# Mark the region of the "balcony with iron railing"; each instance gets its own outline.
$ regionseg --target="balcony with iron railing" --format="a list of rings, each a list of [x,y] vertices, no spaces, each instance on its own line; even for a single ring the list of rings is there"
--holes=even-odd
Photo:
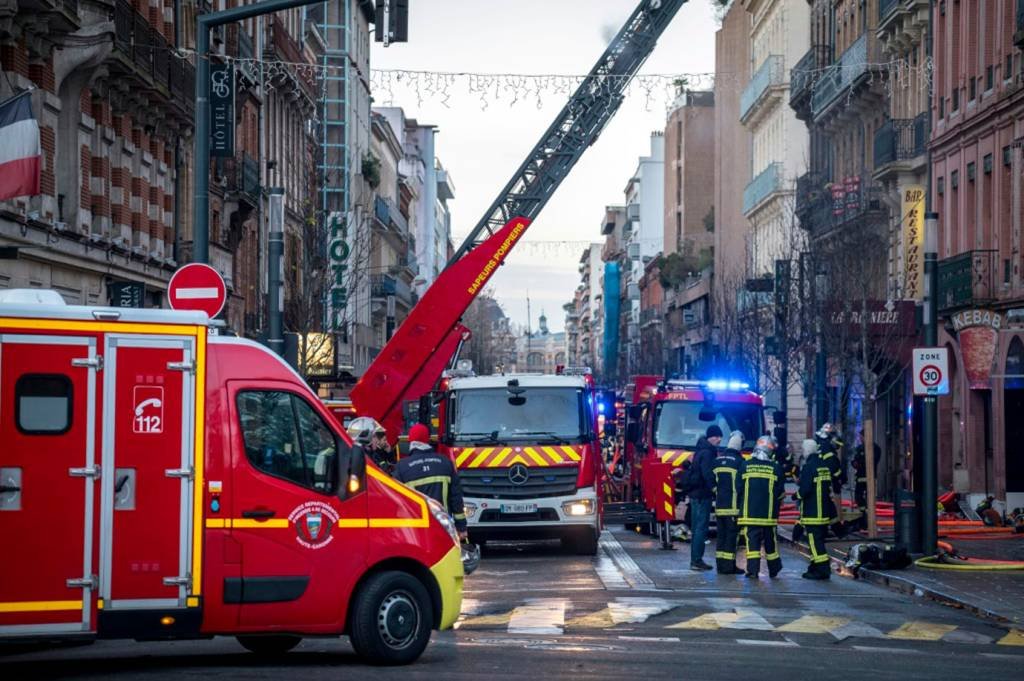
[[[880,180],[887,176],[902,170],[911,170],[924,165],[927,142],[928,112],[923,112],[913,119],[892,119],[887,121],[876,131],[873,143],[875,178]]]
[[[815,120],[819,120],[823,117],[850,92],[862,84],[870,81],[873,72],[884,68],[879,57],[877,40],[872,33],[864,33],[840,56],[839,60],[825,69],[815,83],[811,101],[811,111]]]
[[[927,32],[931,12],[930,0],[879,0],[877,10],[876,35],[893,50],[902,54],[920,44]]]
[[[373,274],[370,278],[371,297],[377,299],[385,299],[389,296],[394,296],[396,300],[408,306],[413,303],[413,293],[409,285],[401,278],[386,274]]]
[[[806,119],[809,112],[809,107],[815,84],[821,72],[831,61],[831,48],[826,45],[814,45],[801,58],[790,72],[790,106],[797,112],[798,118]]]
[[[758,112],[766,110],[770,102],[780,99],[785,80],[784,59],[782,55],[770,55],[756,71],[741,95],[740,102],[740,122],[744,124],[752,123],[757,117]]]
[[[938,309],[943,312],[952,311],[963,308],[988,305],[995,301],[997,297],[996,285],[997,251],[991,250],[972,250],[938,261]]]
[[[109,61],[111,74],[127,84],[130,89],[137,89],[157,95],[158,102],[169,98],[175,104],[177,112],[184,118],[189,119],[194,108],[194,67],[184,58],[175,53],[161,32],[151,24],[145,15],[135,10],[131,3],[126,0],[115,0],[113,8],[113,21],[114,35],[112,55]]]
[[[780,161],[771,163],[746,186],[743,193],[743,213],[748,216],[775,194],[783,190],[783,165]]]
[[[885,219],[887,210],[882,200],[883,192],[882,186],[874,182],[867,176],[852,176],[814,188],[804,188],[803,196],[798,182],[796,211],[802,227],[814,236],[826,235],[839,228],[849,227]]]

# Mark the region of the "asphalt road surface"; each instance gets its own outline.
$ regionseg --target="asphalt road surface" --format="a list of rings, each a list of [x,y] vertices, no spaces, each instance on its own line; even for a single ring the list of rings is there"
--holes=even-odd
[[[622,530],[604,533],[597,558],[565,554],[556,543],[488,545],[479,570],[467,580],[463,614],[455,631],[436,633],[424,656],[412,667],[374,668],[359,663],[346,640],[309,639],[289,654],[269,661],[246,652],[232,639],[166,643],[102,642],[87,646],[0,653],[0,679],[75,678],[162,679],[166,678],[319,679],[582,679],[892,679],[976,678],[991,680],[1024,678],[1024,633],[964,612],[836,576],[824,583],[800,579],[806,561],[783,547],[784,571],[776,581],[690,572],[687,545],[664,552],[651,539]]]

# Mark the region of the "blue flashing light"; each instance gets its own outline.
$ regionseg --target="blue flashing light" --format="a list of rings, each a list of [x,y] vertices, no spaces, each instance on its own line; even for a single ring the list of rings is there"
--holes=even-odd
[[[598,406],[598,413],[600,414],[604,414],[606,410],[606,406],[603,402],[599,402],[597,406]]]
[[[707,381],[707,387],[712,390],[726,390],[737,391],[749,389],[749,384],[741,381],[720,379],[714,379]]]

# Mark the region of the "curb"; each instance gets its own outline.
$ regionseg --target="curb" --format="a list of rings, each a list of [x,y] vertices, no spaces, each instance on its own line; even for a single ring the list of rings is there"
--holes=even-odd
[[[863,567],[859,568],[854,572],[847,568],[843,559],[830,552],[830,564],[835,574],[851,579],[859,579],[904,594],[926,598],[944,605],[962,609],[998,622],[1015,624],[1013,620],[961,597],[952,595],[914,581],[909,578]],[[789,533],[777,532],[781,541],[794,548],[802,555],[809,558],[810,554],[808,545],[794,541]]]

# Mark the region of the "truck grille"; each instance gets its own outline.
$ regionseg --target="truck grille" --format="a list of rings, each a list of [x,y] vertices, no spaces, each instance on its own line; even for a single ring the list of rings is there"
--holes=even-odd
[[[461,469],[459,473],[464,495],[469,497],[513,499],[549,497],[568,495],[575,493],[579,466],[570,467],[559,467],[529,468],[529,478],[524,484],[515,484],[510,481],[507,468],[493,469]]]

